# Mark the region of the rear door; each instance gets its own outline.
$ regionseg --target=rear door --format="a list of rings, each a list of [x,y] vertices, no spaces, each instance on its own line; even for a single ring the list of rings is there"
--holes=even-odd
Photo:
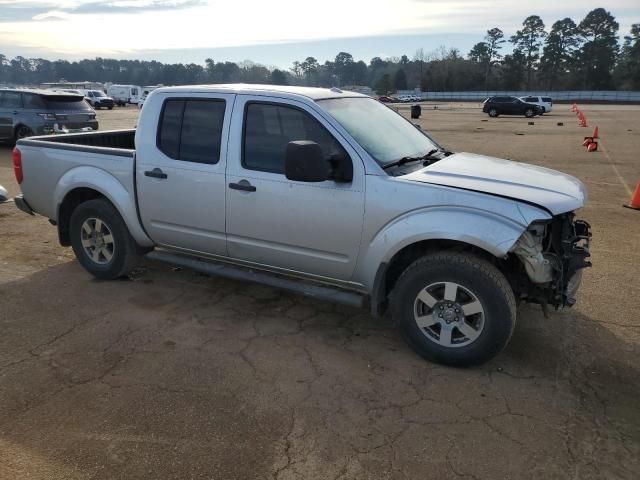
[[[22,108],[21,94],[19,92],[5,91],[0,91],[0,139],[12,139],[14,135],[14,120],[18,115]]]
[[[157,244],[189,251],[226,256],[225,216],[225,168],[229,125],[235,94],[202,94],[181,98],[161,94],[165,97],[151,108],[158,108],[157,112],[145,109],[145,115],[158,118],[157,135],[150,140],[146,134],[137,150],[136,169],[139,209],[143,225],[148,234]]]
[[[308,105],[294,100],[255,96],[242,95],[237,98],[230,140],[230,149],[227,171],[227,238],[229,254],[233,258],[276,268],[339,280],[349,280],[354,269],[360,243],[364,212],[365,184],[364,167],[356,152]],[[319,144],[326,158],[346,155],[353,165],[353,182],[339,183],[332,180],[314,183],[287,180],[284,171],[285,152],[289,141],[312,140]]]

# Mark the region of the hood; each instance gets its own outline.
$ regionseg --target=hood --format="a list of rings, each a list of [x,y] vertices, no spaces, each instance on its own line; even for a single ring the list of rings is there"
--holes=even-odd
[[[586,191],[583,184],[576,178],[551,169],[480,155],[462,152],[451,155],[425,168],[401,177],[406,180],[454,187],[507,197],[535,204],[545,208],[555,215],[577,209],[583,206],[586,201]]]

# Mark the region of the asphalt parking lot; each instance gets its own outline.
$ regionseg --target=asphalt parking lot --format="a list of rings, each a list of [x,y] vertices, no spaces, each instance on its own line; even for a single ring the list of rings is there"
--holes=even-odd
[[[578,303],[572,310],[553,312],[546,319],[538,307],[522,306],[513,340],[504,352],[488,364],[474,369],[451,369],[427,363],[411,352],[387,320],[371,318],[366,312],[301,297],[262,286],[212,278],[149,261],[129,279],[110,282],[95,281],[75,261],[71,250],[58,246],[56,230],[43,218],[24,215],[10,201],[0,206],[0,478],[13,479],[420,479],[635,479],[640,471],[640,212],[622,208],[640,177],[640,106],[582,105],[590,128],[580,128],[568,105],[558,105],[552,114],[535,118],[533,126],[523,117],[488,119],[475,104],[441,104],[437,110],[425,104],[420,124],[449,149],[487,154],[551,167],[579,177],[589,189],[589,204],[580,214],[593,228],[592,269],[586,272]],[[102,129],[132,127],[139,111],[129,108],[98,112]],[[9,146],[0,146],[0,182],[13,196],[20,191],[13,177]],[[581,140],[597,124],[602,138],[598,152],[586,153]]]

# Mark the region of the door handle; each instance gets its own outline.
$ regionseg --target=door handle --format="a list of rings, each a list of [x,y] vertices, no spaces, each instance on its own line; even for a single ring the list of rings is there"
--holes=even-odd
[[[162,179],[166,179],[167,178],[167,174],[163,172],[160,168],[154,168],[153,170],[144,172],[144,175],[150,177]]]
[[[240,182],[236,183],[229,183],[229,188],[236,190],[251,192],[255,192],[256,191],[256,187],[252,185],[246,180],[241,180]]]

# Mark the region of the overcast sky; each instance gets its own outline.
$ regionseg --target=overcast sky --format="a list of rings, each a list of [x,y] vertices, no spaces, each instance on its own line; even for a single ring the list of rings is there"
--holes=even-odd
[[[538,1],[486,0],[286,0],[0,0],[0,52],[10,57],[17,55],[75,59],[96,57],[156,59],[167,62],[203,62],[208,56],[217,61],[240,61],[248,59],[271,66],[288,67],[293,60],[312,55],[322,61],[334,57],[338,51],[351,52],[355,58],[367,61],[374,56],[411,56],[421,47],[430,52],[442,45],[459,48],[464,55],[476,41],[480,41],[487,29],[497,26],[508,36],[517,30],[525,17],[532,14],[540,15],[549,29],[554,21],[569,16],[578,23],[592,8],[603,6],[612,12],[621,26],[620,35],[628,34],[630,24],[640,22],[640,0],[614,0],[595,2],[586,0]]]

